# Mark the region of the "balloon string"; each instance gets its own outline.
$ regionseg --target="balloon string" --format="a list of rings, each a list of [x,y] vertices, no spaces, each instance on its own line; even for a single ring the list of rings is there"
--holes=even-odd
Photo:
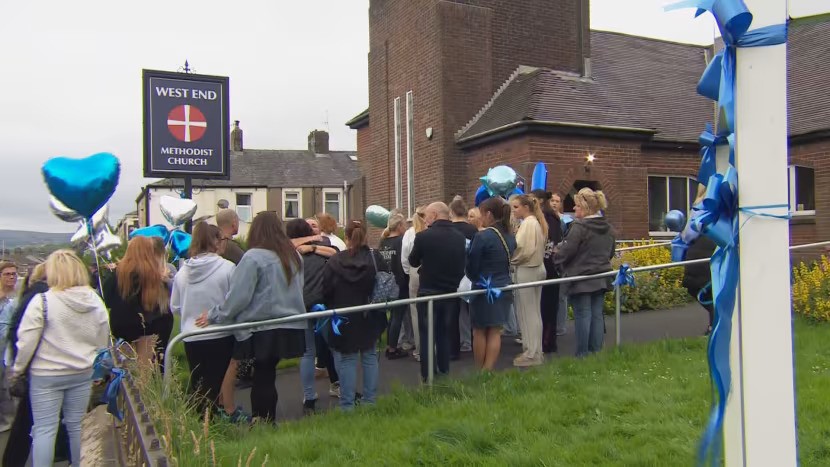
[[[92,249],[96,264],[96,273],[98,285],[98,289],[101,297],[103,297],[103,289],[101,275],[100,264],[99,257],[97,249],[97,240],[94,234],[93,229],[93,223],[92,218],[87,220],[87,227],[92,243],[93,248]]]

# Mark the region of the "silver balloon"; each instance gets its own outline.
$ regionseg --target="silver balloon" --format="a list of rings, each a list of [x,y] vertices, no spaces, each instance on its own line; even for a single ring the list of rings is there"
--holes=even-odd
[[[107,225],[108,221],[109,208],[107,203],[94,214],[92,218],[93,224],[93,230],[97,232],[101,229],[102,226]]]
[[[686,224],[686,218],[685,214],[681,211],[677,210],[672,210],[667,213],[665,217],[664,222],[668,229],[672,232],[681,232],[684,228]]]
[[[87,225],[85,221],[81,221],[80,226],[76,232],[70,239],[70,243],[75,247],[83,247],[85,248],[90,237],[88,232]]]
[[[518,176],[514,169],[507,166],[502,165],[489,170],[486,176],[484,177],[485,185],[490,193],[494,196],[508,197],[513,193],[518,183]]]
[[[175,227],[179,227],[192,219],[195,214],[197,209],[197,205],[193,200],[184,198],[178,198],[166,195],[161,197],[160,202],[160,209],[163,215],[168,222]]]
[[[63,221],[68,222],[77,222],[83,220],[83,216],[78,213],[70,208],[66,206],[53,196],[50,196],[50,209],[54,215]]]
[[[109,257],[109,252],[121,246],[123,242],[121,238],[113,233],[107,225],[104,225],[96,235],[95,240],[96,253]]]

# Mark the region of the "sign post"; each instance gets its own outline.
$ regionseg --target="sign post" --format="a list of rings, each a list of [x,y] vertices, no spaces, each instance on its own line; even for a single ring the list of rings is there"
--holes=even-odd
[[[225,77],[149,70],[143,70],[144,152],[144,178],[184,178],[183,197],[192,198],[192,178],[207,179],[228,179],[230,175],[229,156],[230,152],[229,89],[229,79]],[[185,230],[190,231],[190,222]]]

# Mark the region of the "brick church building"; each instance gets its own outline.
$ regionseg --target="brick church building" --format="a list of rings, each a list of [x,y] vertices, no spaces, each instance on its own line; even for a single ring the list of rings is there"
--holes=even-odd
[[[529,181],[533,166],[540,161],[548,165],[548,189],[564,196],[566,211],[572,208],[572,195],[584,186],[604,190],[610,203],[606,214],[622,238],[670,237],[663,223],[664,213],[673,208],[687,211],[696,191],[696,175],[700,163],[698,137],[706,122],[715,119],[714,103],[695,93],[696,83],[714,53],[714,47],[690,45],[589,29],[589,0],[370,0],[369,108],[346,124],[357,131],[358,160],[366,180],[366,203],[410,210],[417,205],[461,195],[470,202],[488,168],[506,163]],[[788,47],[790,166],[791,237],[794,244],[830,239],[830,47],[830,22],[803,20],[791,25]]]

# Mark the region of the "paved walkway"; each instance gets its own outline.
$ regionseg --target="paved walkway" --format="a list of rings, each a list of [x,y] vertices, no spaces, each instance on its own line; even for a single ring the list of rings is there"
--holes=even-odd
[[[675,338],[701,336],[707,325],[707,319],[705,311],[695,304],[669,310],[642,312],[623,315],[621,327],[623,343],[649,342],[665,338]],[[414,386],[420,384],[419,363],[411,358],[390,361],[381,355],[380,369],[379,396],[389,393],[396,386]],[[302,389],[297,368],[280,371],[277,378],[277,385],[280,397],[278,407],[279,417],[283,420],[297,419],[302,417]],[[501,356],[496,368],[503,369],[512,368],[512,360],[521,350],[521,346],[512,338],[504,337]],[[316,388],[319,395],[318,410],[331,410],[336,408],[338,400],[328,395],[328,379],[317,379]],[[472,353],[462,353],[461,359],[450,363],[450,374],[457,377],[475,371]],[[558,344],[560,353],[550,358],[573,355],[575,348],[575,340],[573,332],[573,321],[569,321],[567,334],[559,337]],[[605,348],[615,346],[615,329],[614,316],[606,317],[607,329],[605,340]],[[237,401],[246,411],[250,411],[250,389],[237,392]],[[5,449],[7,433],[1,433],[0,438],[0,448]]]

